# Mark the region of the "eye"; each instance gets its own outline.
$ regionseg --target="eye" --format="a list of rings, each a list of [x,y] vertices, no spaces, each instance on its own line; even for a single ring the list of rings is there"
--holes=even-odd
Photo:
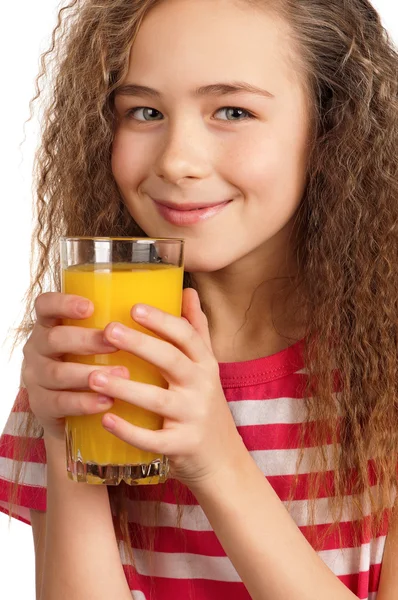
[[[128,118],[143,122],[148,121],[159,120],[157,117],[156,119],[150,118],[154,116],[157,116],[152,113],[157,113],[157,115],[161,115],[161,113],[155,109],[148,107],[136,107],[127,111],[126,115],[127,117]],[[140,119],[135,116],[137,112],[138,111],[143,111],[144,119]],[[145,117],[149,117],[147,120]]]
[[[129,119],[135,120],[139,122],[151,122],[161,120],[162,113],[155,109],[148,107],[136,107],[127,111],[126,116]],[[253,114],[239,107],[223,107],[216,111],[216,114],[222,111],[226,111],[227,117],[226,119],[219,119],[226,121],[241,121],[255,118]],[[142,118],[137,117],[140,110]]]
[[[220,109],[216,112],[227,111],[226,114],[232,117],[234,116],[239,118],[224,119],[220,119],[223,120],[229,120],[236,121],[234,120],[241,121],[247,119],[251,119],[255,118],[253,114],[241,108],[237,107],[224,107]],[[247,115],[243,118],[238,117],[243,115]]]

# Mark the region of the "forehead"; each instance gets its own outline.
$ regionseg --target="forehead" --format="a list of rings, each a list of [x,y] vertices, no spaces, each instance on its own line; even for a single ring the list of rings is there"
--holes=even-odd
[[[294,64],[294,53],[291,46],[288,25],[272,14],[243,3],[230,0],[165,0],[147,14],[141,25],[130,54],[129,70],[126,80],[138,81],[177,95],[197,86],[215,81],[244,80],[256,85],[265,87],[276,95],[288,86],[300,84]]]

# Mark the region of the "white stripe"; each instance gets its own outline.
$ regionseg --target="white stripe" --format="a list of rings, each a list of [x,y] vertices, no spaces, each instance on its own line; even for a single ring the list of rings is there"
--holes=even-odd
[[[240,582],[240,578],[228,557],[222,557],[206,556],[188,553],[175,553],[153,552],[151,557],[149,551],[136,549],[134,555],[138,573],[147,576],[152,576],[176,579],[206,579],[215,581]],[[331,550],[318,552],[319,556],[336,576],[355,574],[359,572],[368,572],[370,564],[377,564],[381,562],[385,539],[384,537],[358,548],[351,548],[340,550]],[[119,542],[119,547],[122,563],[127,565],[128,561],[123,542]]]
[[[192,531],[212,531],[212,528],[201,506],[197,505],[184,505],[181,522],[182,529]],[[129,521],[135,523],[145,526],[150,526],[153,521],[155,507],[157,503],[152,501],[129,500],[127,501]],[[287,502],[283,502],[286,508],[289,508],[289,513],[297,526],[302,527],[308,525],[309,517],[308,513],[309,505],[308,500],[298,500],[290,502],[290,507]],[[177,505],[171,503],[161,502],[159,506],[158,523],[158,527],[177,527]],[[315,499],[314,510],[314,525],[331,524],[333,519],[327,498]],[[344,499],[341,521],[346,522],[352,520],[351,505],[353,497],[347,495]],[[365,501],[358,496],[356,501],[362,501],[364,508],[364,516],[371,515],[371,505],[369,500]]]
[[[282,476],[296,474],[296,465],[298,454],[298,449],[292,449],[290,450],[271,450],[251,451],[250,453],[260,469],[267,476],[280,475]],[[316,469],[309,466],[314,455],[318,452],[316,448],[304,449],[304,457],[299,470],[299,474],[308,473]],[[15,436],[16,429],[23,418],[24,413],[12,413],[6,427],[5,432]],[[328,457],[327,469],[331,469],[333,465],[332,458],[332,445],[324,447]]]
[[[305,403],[303,399],[285,397],[266,400],[250,400],[230,401],[228,405],[237,426],[241,426],[269,424],[290,424],[304,422],[306,415]],[[17,436],[21,426],[26,422],[27,413],[23,412],[11,412],[2,433]]]
[[[149,551],[134,549],[134,556],[138,573],[147,576],[152,576],[176,579],[208,579],[216,581],[235,582],[241,582],[240,578],[228,557],[210,557],[201,555],[186,553],[175,553],[153,552],[151,557]],[[123,541],[119,543],[120,554],[123,564],[127,565],[128,561]]]
[[[371,592],[373,593],[368,593],[370,594],[363,599],[365,600],[377,600],[377,592]]]
[[[6,434],[16,436],[20,435],[20,427],[26,423],[27,417],[29,413],[23,412],[17,411],[19,412],[12,412],[10,413],[4,429],[2,434]]]
[[[143,592],[136,590],[132,590],[131,592],[133,600],[146,600],[146,597]]]
[[[24,462],[21,473],[21,484],[42,487],[46,487],[47,473],[47,465],[42,463]],[[15,461],[11,459],[0,457],[0,477],[8,481],[12,481],[12,468]]]
[[[230,401],[228,405],[233,416],[236,426],[244,426],[270,424],[285,424],[302,423],[306,417],[306,412],[305,403],[303,399],[285,397],[281,398],[264,400],[248,400]]]
[[[247,399],[236,401],[230,401],[228,405],[237,426],[244,426],[270,424],[290,424],[301,423],[305,421],[307,412],[305,406],[305,401],[300,398],[283,397],[274,399],[262,400],[257,400]],[[28,413],[24,412],[11,412],[2,433],[17,436],[21,426],[25,423]]]
[[[265,450],[249,451],[252,457],[261,471],[267,476],[280,476],[293,475],[296,473],[297,461],[299,454],[299,449],[287,449],[282,450]],[[304,449],[303,459],[298,470],[299,475],[312,472],[319,470],[319,466],[313,464],[313,460],[318,454],[318,447]],[[326,457],[326,470],[332,470],[333,466],[333,445],[328,445],[323,447]]]
[[[298,398],[283,397],[274,399],[262,400],[247,399],[236,401],[230,401],[228,404],[237,426],[244,426],[268,424],[290,424],[303,422],[306,417],[305,400]],[[11,412],[7,421],[3,433],[11,435],[18,435],[19,427],[24,424],[28,413],[24,412]]]

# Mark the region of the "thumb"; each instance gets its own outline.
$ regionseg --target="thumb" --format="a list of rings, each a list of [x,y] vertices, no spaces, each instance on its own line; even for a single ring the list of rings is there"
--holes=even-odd
[[[200,335],[211,352],[213,353],[207,317],[202,310],[199,297],[196,291],[192,288],[187,288],[183,290],[182,305],[182,317],[185,318]]]

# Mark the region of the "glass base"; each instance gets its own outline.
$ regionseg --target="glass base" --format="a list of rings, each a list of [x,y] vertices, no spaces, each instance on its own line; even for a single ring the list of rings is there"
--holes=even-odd
[[[119,485],[121,481],[125,481],[129,485],[143,485],[165,483],[169,470],[169,466],[167,458],[164,455],[162,459],[157,459],[145,464],[133,464],[123,465],[111,464],[103,465],[91,462],[84,463],[82,460],[77,460],[69,459],[67,465],[67,472],[69,479],[74,481],[97,485]]]

